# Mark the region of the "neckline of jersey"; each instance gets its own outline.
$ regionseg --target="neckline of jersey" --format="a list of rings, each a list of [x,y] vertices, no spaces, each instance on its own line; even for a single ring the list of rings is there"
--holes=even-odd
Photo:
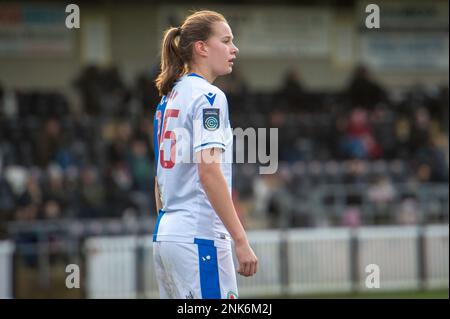
[[[193,72],[187,75],[188,76],[198,77],[205,80],[207,80],[205,78]]]

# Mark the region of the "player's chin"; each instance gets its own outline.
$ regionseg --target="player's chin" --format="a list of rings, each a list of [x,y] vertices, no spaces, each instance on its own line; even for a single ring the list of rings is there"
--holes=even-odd
[[[229,64],[225,65],[218,70],[217,74],[220,76],[228,75],[228,74],[232,73],[232,64],[228,63]]]
[[[232,73],[233,69],[233,66],[232,65],[228,65],[224,74],[224,75]]]

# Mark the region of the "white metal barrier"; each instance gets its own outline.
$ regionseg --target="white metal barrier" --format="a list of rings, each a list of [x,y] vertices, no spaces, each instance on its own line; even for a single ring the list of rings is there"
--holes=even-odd
[[[0,299],[9,299],[13,298],[13,261],[14,245],[9,241],[0,241]]]
[[[421,282],[419,267],[419,242],[420,228],[414,227],[388,226],[390,227],[366,227],[355,230],[346,228],[306,229],[295,229],[284,232],[271,230],[249,232],[249,239],[259,259],[258,273],[254,277],[246,278],[237,275],[240,297],[276,296],[282,293],[294,294],[328,292],[347,292],[353,289],[365,290],[366,266],[370,264],[378,264],[380,271],[380,290],[419,289]],[[139,238],[133,237],[92,238],[86,243],[88,282],[88,298],[158,298],[159,294],[153,266],[153,254],[151,236]],[[424,240],[426,288],[448,288],[449,270],[449,237],[448,224],[423,227]],[[287,282],[283,284],[282,273],[287,270]],[[142,294],[138,294],[137,281],[142,283],[141,290]],[[286,243],[285,258],[282,253],[282,242]],[[141,249],[142,255],[138,262],[136,252]],[[283,257],[287,262],[283,269]],[[351,244],[356,241],[357,248]]]
[[[85,244],[87,279],[87,298],[137,298],[136,279],[136,258],[135,256],[137,244],[137,238],[133,236],[128,236],[124,237],[95,237],[88,239]]]
[[[378,265],[380,272],[380,290],[387,290],[418,289],[420,284],[419,279],[418,272],[419,263],[417,242],[419,233],[417,227],[402,227],[392,226],[379,228],[380,227],[363,228],[358,230],[357,236],[359,240],[359,278],[364,279],[369,275],[366,272],[366,266],[372,264]],[[365,280],[360,280],[358,289],[363,290],[367,290],[372,289],[366,287]]]
[[[292,230],[288,232],[287,240],[288,246],[289,292],[294,294],[299,293],[331,292],[334,291],[348,291],[351,289],[350,262],[350,229],[330,229]]]
[[[426,260],[425,266],[427,277],[426,287],[430,289],[437,288],[448,288],[449,272],[449,227],[448,226],[430,226],[425,229],[425,249],[428,258]]]

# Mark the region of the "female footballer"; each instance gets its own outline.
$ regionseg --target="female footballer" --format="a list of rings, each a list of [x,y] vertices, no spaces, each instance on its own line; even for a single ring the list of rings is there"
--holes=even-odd
[[[216,78],[231,73],[238,49],[233,43],[232,31],[223,15],[212,11],[197,11],[186,18],[181,26],[168,29],[164,34],[161,51],[161,70],[155,82],[162,99],[157,108],[154,121],[154,140],[157,171],[155,182],[155,193],[158,215],[153,236],[155,269],[161,298],[211,298],[218,299],[238,297],[236,278],[232,255],[233,242],[238,263],[237,273],[249,277],[256,273],[258,260],[249,244],[245,231],[236,213],[231,196],[232,171],[231,166],[233,138],[230,124],[227,100],[225,94],[213,84]],[[188,157],[179,155],[181,149],[185,155],[186,149],[190,152]]]

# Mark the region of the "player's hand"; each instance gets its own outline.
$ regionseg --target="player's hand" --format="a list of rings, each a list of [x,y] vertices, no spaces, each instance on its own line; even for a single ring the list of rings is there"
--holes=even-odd
[[[252,249],[247,241],[235,244],[235,250],[239,265],[237,271],[240,275],[248,277],[248,276],[252,276],[257,272],[257,268],[258,260]]]

